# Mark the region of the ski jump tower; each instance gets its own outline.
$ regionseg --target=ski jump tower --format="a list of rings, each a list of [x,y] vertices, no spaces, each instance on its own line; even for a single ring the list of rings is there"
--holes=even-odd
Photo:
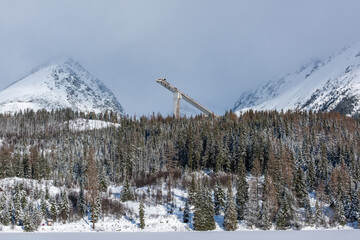
[[[161,78],[163,79],[158,79],[155,81],[173,93],[173,107],[175,119],[180,117],[180,99],[182,98],[189,103],[206,115],[210,115],[217,116],[215,113],[209,110],[179,90],[168,82],[167,82],[165,78]]]

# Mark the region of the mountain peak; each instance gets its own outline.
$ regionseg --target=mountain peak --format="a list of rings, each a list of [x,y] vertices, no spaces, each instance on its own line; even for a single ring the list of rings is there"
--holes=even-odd
[[[15,82],[0,92],[0,112],[15,112],[20,110],[24,110],[29,108],[34,110],[45,109],[50,110],[64,108],[70,108],[74,110],[99,113],[108,110],[119,114],[123,114],[124,110],[114,95],[102,82],[92,75],[83,67],[77,62],[70,58],[61,58],[50,62],[32,70],[30,74],[23,78]]]
[[[344,48],[336,54],[326,59],[322,60],[316,59],[300,67],[296,72],[288,74],[281,78],[269,82],[255,90],[244,92],[235,104],[233,110],[239,113],[249,109],[258,110],[291,110],[336,111],[349,116],[358,116],[360,113],[360,41],[352,45]]]

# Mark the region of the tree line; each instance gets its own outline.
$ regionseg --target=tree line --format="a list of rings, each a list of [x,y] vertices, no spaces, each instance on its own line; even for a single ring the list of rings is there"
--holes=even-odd
[[[357,223],[359,218],[360,140],[359,120],[332,113],[290,111],[284,112],[270,111],[256,112],[250,111],[239,116],[229,112],[219,118],[199,116],[178,119],[156,115],[138,117],[118,116],[110,112],[100,114],[75,112],[69,109],[48,112],[30,110],[12,115],[0,114],[0,178],[14,177],[40,180],[50,180],[65,191],[55,196],[51,196],[42,190],[27,189],[31,194],[20,198],[22,186],[13,186],[2,193],[3,201],[0,207],[2,224],[25,225],[25,216],[17,215],[18,212],[35,214],[63,221],[75,221],[84,216],[89,216],[95,224],[99,217],[114,214],[119,216],[125,213],[121,202],[132,200],[168,206],[170,215],[176,206],[173,202],[173,188],[180,188],[188,192],[182,221],[191,223],[195,230],[209,230],[215,227],[214,216],[222,216],[224,230],[235,230],[238,222],[245,223],[250,228],[269,229],[273,227],[277,229],[301,228],[305,226],[325,227]],[[76,131],[70,126],[79,118],[118,123],[122,126]],[[120,200],[108,192],[108,185],[124,185]],[[137,196],[135,189],[145,186],[150,189],[147,195]],[[80,189],[71,193],[70,189]]]

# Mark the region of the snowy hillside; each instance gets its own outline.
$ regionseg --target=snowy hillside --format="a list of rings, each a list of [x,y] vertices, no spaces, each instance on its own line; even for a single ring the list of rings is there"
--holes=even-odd
[[[298,71],[287,75],[277,80],[269,82],[263,86],[253,91],[244,92],[235,104],[233,108],[234,111],[243,112],[249,109],[260,110],[275,110],[287,109],[331,111],[336,111],[348,115],[358,115],[360,112],[360,41],[350,47],[345,48],[339,53],[325,60],[315,60],[301,67]]]
[[[0,92],[0,112],[15,112],[20,110],[29,109],[39,110],[44,108],[48,110],[63,108],[68,108],[85,112],[93,112],[97,113],[106,111],[106,110],[115,112],[119,114],[123,114],[124,110],[114,95],[102,82],[92,75],[79,64],[71,59],[66,59],[45,66],[32,71],[28,76],[12,84]]]

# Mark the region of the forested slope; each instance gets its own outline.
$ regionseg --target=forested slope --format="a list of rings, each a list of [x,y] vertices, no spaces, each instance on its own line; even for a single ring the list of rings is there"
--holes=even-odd
[[[56,194],[49,194],[48,190],[36,189],[20,184],[3,186],[0,219],[3,225],[21,225],[30,231],[45,218],[52,218],[66,222],[78,220],[85,216],[95,222],[107,215],[118,217],[127,213],[123,211],[121,203],[129,200],[143,201],[151,205],[161,204],[166,206],[170,215],[178,206],[173,202],[175,189],[185,190],[183,221],[196,230],[210,230],[215,228],[214,215],[224,219],[223,229],[235,230],[241,222],[250,228],[275,229],[301,228],[307,226],[324,227],[351,224],[356,227],[359,216],[360,144],[360,120],[342,116],[336,113],[292,112],[247,112],[238,117],[232,112],[218,118],[200,117],[175,119],[171,117],[154,116],[137,118],[121,117],[111,113],[99,114],[84,114],[67,109],[50,112],[44,111],[29,111],[12,115],[0,115],[0,178],[17,177],[49,182],[64,190]],[[104,121],[113,123],[102,128],[76,129],[70,126],[78,118]],[[109,192],[108,186],[123,186],[120,198]],[[139,195],[135,190],[142,187],[149,189],[147,193]]]

